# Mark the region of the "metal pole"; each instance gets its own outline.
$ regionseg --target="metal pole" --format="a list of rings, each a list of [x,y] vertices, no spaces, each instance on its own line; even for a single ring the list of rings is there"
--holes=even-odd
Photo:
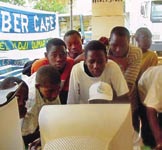
[[[70,0],[70,28],[72,31],[73,27],[73,0]]]

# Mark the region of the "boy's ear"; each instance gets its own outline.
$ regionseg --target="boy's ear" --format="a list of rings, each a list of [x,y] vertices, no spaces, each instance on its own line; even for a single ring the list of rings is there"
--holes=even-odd
[[[45,57],[47,58],[47,52],[44,52]]]

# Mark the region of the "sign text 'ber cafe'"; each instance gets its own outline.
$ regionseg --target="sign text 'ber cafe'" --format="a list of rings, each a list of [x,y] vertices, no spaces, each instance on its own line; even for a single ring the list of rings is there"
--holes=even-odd
[[[33,13],[29,12],[15,10],[11,12],[12,11],[6,11],[9,9],[1,8],[0,13],[0,26],[1,32],[7,33],[30,33],[43,32],[47,32],[55,29],[55,15],[53,14],[42,14],[38,13],[33,15]]]

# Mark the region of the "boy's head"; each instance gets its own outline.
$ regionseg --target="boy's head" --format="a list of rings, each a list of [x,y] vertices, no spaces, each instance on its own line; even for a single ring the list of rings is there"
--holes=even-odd
[[[106,47],[104,44],[97,40],[92,40],[94,41],[90,41],[85,47],[85,64],[86,64],[88,69],[90,73],[93,77],[99,77],[102,73],[104,71],[107,60],[107,56]]]
[[[29,91],[27,84],[22,80],[16,77],[9,77],[5,79],[1,82],[0,89],[4,89],[3,90],[11,88],[19,84],[21,84],[16,91],[15,91],[8,93],[7,98],[8,100],[14,96],[16,96],[18,101],[18,106],[19,110],[20,118],[23,118],[25,115],[27,110],[25,106],[26,104],[26,102],[28,98],[28,89]]]
[[[54,66],[55,67],[59,70],[61,70],[65,67],[66,63],[67,55],[66,46],[63,40],[62,40],[58,38],[55,38],[51,39],[47,42],[46,47],[45,57],[48,59],[50,65]]]
[[[106,46],[110,45],[109,44],[109,39],[107,37],[103,36],[99,38],[100,39],[98,40]]]
[[[97,82],[91,85],[89,89],[89,100],[88,98],[89,103],[107,103],[113,99],[113,92],[111,86],[107,83],[99,81],[100,82]]]
[[[110,50],[113,55],[113,56],[118,57],[123,57],[127,54],[129,47],[130,38],[130,34],[127,28],[126,28],[122,26],[117,26],[113,28],[110,34],[110,38],[109,42]]]
[[[138,29],[135,34],[135,38],[137,42],[139,48],[140,47],[141,48],[143,52],[144,52],[149,49],[152,43],[152,33],[151,32],[148,28],[142,27]]]
[[[66,32],[64,36],[64,40],[66,45],[69,52],[68,54],[70,55],[68,56],[74,59],[83,52],[82,49],[82,41],[81,36],[79,32],[75,30],[71,30],[67,32]]]
[[[57,69],[50,65],[45,65],[47,66],[43,66],[39,68],[36,74],[36,85],[35,85],[37,89],[38,89],[40,93],[43,98],[48,99],[48,101],[52,101],[57,97],[59,93],[61,80],[60,78],[60,74]]]

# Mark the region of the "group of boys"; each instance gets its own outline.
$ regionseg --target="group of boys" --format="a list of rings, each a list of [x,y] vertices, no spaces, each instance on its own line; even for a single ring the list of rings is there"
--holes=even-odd
[[[39,137],[38,119],[38,115],[40,110],[43,105],[48,104],[75,104],[88,103],[89,95],[89,90],[93,84],[101,81],[110,85],[113,91],[113,95],[111,103],[131,103],[132,109],[133,125],[136,131],[138,128],[138,114],[136,119],[136,113],[138,109],[138,105],[139,101],[137,99],[138,96],[137,91],[137,81],[139,77],[139,73],[141,69],[142,57],[142,53],[141,48],[139,43],[139,48],[130,45],[130,36],[129,31],[124,27],[118,26],[113,28],[110,35],[109,44],[109,50],[107,55],[107,50],[104,44],[97,40],[93,40],[88,43],[85,47],[84,52],[82,49],[82,43],[80,34],[77,31],[73,30],[67,32],[64,37],[64,41],[60,39],[56,38],[49,40],[46,46],[45,58],[40,59],[36,61],[32,64],[31,71],[32,75],[31,76],[35,81],[36,94],[34,98],[34,103],[25,116],[22,126],[22,134],[26,145],[35,139]],[[162,143],[161,138],[155,138],[155,142],[154,145],[149,145],[152,147],[160,147]],[[146,105],[145,99],[142,99]],[[152,108],[152,104],[148,106]],[[153,129],[153,136],[155,134]],[[98,91],[100,91],[101,85]],[[68,52],[65,50],[68,49]],[[136,37],[137,39],[140,37]],[[154,96],[152,100],[154,100]]]

